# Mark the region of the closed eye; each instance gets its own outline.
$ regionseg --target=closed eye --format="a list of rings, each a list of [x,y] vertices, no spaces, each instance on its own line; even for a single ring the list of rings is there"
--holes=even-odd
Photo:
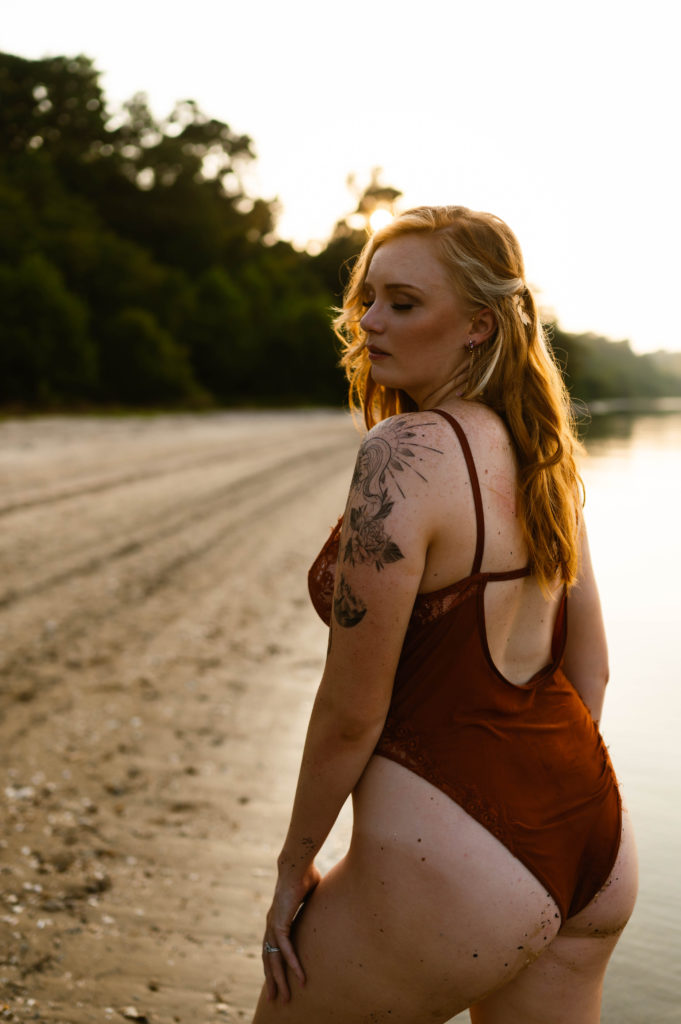
[[[391,306],[392,309],[399,312],[406,311],[413,309],[414,304],[410,303],[392,303]],[[373,304],[375,300],[364,300],[361,304],[364,309],[370,308]]]

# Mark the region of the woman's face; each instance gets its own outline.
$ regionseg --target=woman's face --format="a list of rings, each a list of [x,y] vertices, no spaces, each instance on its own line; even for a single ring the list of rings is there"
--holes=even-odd
[[[433,241],[426,236],[414,234],[395,238],[381,245],[373,255],[366,278],[363,300],[367,309],[359,323],[367,335],[367,347],[372,366],[371,374],[377,384],[406,391],[421,409],[430,407],[460,385],[462,371],[468,364],[467,342],[473,319],[463,308],[442,265],[436,255]]]

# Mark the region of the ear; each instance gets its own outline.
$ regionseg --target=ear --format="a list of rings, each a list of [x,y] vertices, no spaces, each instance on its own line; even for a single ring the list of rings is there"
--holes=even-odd
[[[473,340],[475,346],[479,345],[488,340],[495,333],[497,326],[497,321],[493,312],[488,308],[483,308],[475,313],[472,319],[472,325],[468,336]]]

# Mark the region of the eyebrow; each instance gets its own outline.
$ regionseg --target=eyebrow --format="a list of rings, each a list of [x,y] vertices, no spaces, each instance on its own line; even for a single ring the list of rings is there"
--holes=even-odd
[[[397,290],[408,289],[416,291],[422,294],[425,294],[422,289],[415,285],[407,283],[401,283],[389,283],[384,286],[387,290]],[[364,284],[372,288],[373,286],[370,281],[366,280]]]

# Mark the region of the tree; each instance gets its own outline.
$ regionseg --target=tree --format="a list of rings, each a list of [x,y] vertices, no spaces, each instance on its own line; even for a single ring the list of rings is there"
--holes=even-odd
[[[39,224],[30,205],[22,191],[3,179],[0,174],[0,240],[0,262],[14,264],[23,257],[38,248]]]
[[[16,269],[0,265],[0,308],[3,314],[0,332],[0,396],[3,401],[13,401],[49,403],[59,399],[92,396],[97,382],[97,353],[89,335],[87,309],[79,299],[67,290],[59,271],[40,254],[33,254],[21,261]]]
[[[103,327],[100,356],[103,395],[106,399],[136,405],[171,403],[189,399],[199,403],[207,397],[197,386],[185,351],[175,342],[171,335],[160,327],[152,314],[141,308],[124,308]]]
[[[255,334],[252,312],[247,291],[241,286],[221,267],[212,267],[201,275],[192,289],[181,336],[188,351],[197,379],[221,401],[231,401],[255,393],[254,383],[257,379],[257,363],[260,355]]]
[[[358,185],[355,175],[348,175],[347,184],[351,192],[355,194],[357,201],[356,211],[351,215],[355,220],[355,224],[367,230],[373,227],[372,218],[377,211],[384,211],[391,216],[395,215],[396,202],[403,193],[399,190],[380,181],[383,171],[381,167],[374,167],[371,172],[369,183],[363,188]]]
[[[554,324],[550,330],[551,343],[562,367],[566,383],[573,397],[587,402],[596,399],[642,396],[654,397],[679,393],[680,384],[658,368],[652,356],[638,356],[632,351],[629,341],[614,341],[589,333],[577,335],[566,333]]]
[[[341,402],[345,390],[330,325],[333,307],[339,305],[353,262],[364,244],[374,213],[394,210],[400,191],[382,182],[380,169],[374,169],[366,186],[349,177],[353,210],[338,221],[327,246],[315,257],[273,237],[277,203],[246,194],[243,171],[254,158],[251,138],[208,116],[191,99],[178,102],[165,120],[154,116],[143,93],[137,93],[120,111],[108,112],[95,67],[87,57],[57,57],[34,61],[0,53],[0,374],[0,400],[33,404],[99,401],[137,404],[231,402]],[[555,328],[554,345],[566,352],[566,377],[575,397],[676,393],[680,386],[651,360],[634,355],[627,343],[614,344],[589,335],[568,335]]]
[[[250,137],[233,133],[227,124],[207,117],[192,100],[178,103],[165,121],[156,121],[149,109],[145,95],[138,92],[114,121],[108,136],[107,157],[84,166],[79,190],[90,197],[108,227],[148,248],[157,260],[196,274],[219,262],[233,263],[245,258],[273,229],[274,205],[260,199],[252,200],[245,194],[241,180],[243,169],[254,157]]]
[[[105,135],[106,114],[102,92],[98,83],[99,73],[94,69],[92,61],[83,56],[69,58],[61,56],[32,61],[2,53],[0,60],[0,151],[14,155],[44,149],[54,161],[64,167],[87,158],[102,142]]]
[[[397,188],[381,183],[382,168],[377,167],[372,169],[369,183],[364,187],[359,186],[355,175],[348,175],[347,184],[356,201],[355,209],[337,221],[330,239],[324,250],[315,257],[315,265],[325,286],[334,298],[335,302],[339,303],[348,281],[354,262],[367,240],[372,228],[372,217],[379,211],[384,211],[391,216],[395,214],[397,201],[402,194]]]

